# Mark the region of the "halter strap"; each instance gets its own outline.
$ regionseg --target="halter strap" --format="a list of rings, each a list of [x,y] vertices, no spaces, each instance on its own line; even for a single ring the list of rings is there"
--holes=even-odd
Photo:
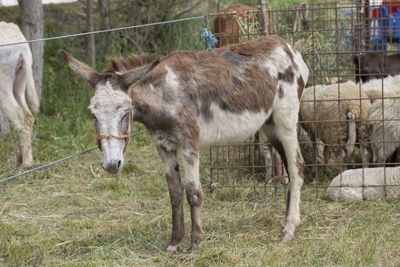
[[[96,121],[94,122],[95,126],[95,143],[98,147],[100,151],[102,151],[101,140],[104,139],[125,139],[125,144],[123,152],[124,154],[125,152],[130,139],[130,135],[133,121],[133,110],[131,107],[129,111],[129,116],[128,120],[129,120],[128,124],[128,128],[126,133],[127,134],[118,136],[100,135],[98,132],[97,124]]]

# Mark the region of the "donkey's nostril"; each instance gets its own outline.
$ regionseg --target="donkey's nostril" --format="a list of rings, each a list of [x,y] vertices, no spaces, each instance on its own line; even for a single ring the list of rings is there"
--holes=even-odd
[[[122,160],[114,160],[110,161],[107,161],[103,164],[101,164],[104,170],[111,173],[116,173],[121,170],[120,169],[120,168],[123,162]]]

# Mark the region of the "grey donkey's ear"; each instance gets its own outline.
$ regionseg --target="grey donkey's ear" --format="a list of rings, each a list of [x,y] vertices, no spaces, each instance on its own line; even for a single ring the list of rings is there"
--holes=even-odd
[[[125,89],[128,89],[130,85],[141,79],[148,73],[156,66],[160,63],[160,57],[153,62],[153,63],[131,70],[119,75],[118,76],[122,79],[124,86]]]
[[[101,74],[86,64],[78,60],[71,55],[71,54],[64,50],[59,50],[59,52],[61,56],[66,62],[73,71],[82,77],[89,82],[92,86],[94,88],[99,81],[101,77]]]

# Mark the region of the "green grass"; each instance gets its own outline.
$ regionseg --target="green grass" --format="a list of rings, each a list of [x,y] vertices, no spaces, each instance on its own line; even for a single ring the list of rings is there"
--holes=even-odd
[[[400,200],[348,203],[330,201],[326,199],[324,190],[320,190],[317,198],[315,189],[303,186],[301,208],[302,222],[296,231],[296,238],[293,242],[283,243],[279,242],[282,229],[279,222],[284,217],[284,203],[280,194],[278,212],[273,205],[273,191],[269,190],[269,206],[265,208],[263,190],[222,188],[213,192],[209,192],[210,179],[207,149],[202,153],[201,177],[205,195],[203,209],[203,220],[206,238],[201,245],[200,253],[196,257],[185,252],[190,246],[190,223],[189,208],[185,199],[185,221],[187,233],[180,246],[182,250],[179,254],[167,254],[163,251],[169,242],[171,227],[171,207],[162,165],[148,133],[132,138],[125,156],[124,170],[118,175],[107,174],[100,166],[101,153],[97,150],[48,168],[0,184],[0,266],[44,265],[91,266],[306,266],[314,265],[327,266],[400,266]],[[72,40],[46,42],[43,95],[41,105],[41,113],[36,119],[34,129],[33,148],[36,165],[46,163],[92,147],[94,131],[93,122],[87,109],[93,91],[83,80],[73,74],[58,57],[56,51],[61,48],[67,48],[80,58],[85,58],[79,43]],[[0,179],[23,171],[15,167],[19,139],[13,129],[8,139],[0,139]],[[165,27],[164,35],[180,35],[187,31],[179,26]],[[177,47],[186,48],[193,41],[178,43]],[[134,123],[134,133],[144,127]],[[271,6],[280,5],[281,1],[268,2]],[[247,183],[253,186],[254,180]]]
[[[228,190],[221,189],[211,193],[206,189],[209,182],[207,152],[203,153],[201,175],[205,191],[203,214],[204,226],[207,236],[197,257],[186,253],[190,245],[190,232],[181,243],[181,253],[172,255],[163,252],[169,241],[171,228],[169,196],[161,162],[147,133],[132,139],[126,154],[126,166],[119,175],[110,175],[100,168],[101,152],[94,151],[60,164],[55,167],[4,183],[0,185],[0,265],[63,265],[94,266],[102,265],[159,266],[268,266],[284,265],[398,266],[400,262],[400,204],[399,200],[349,203],[326,201],[323,190],[318,193],[320,197],[316,198],[315,189],[304,187],[302,194],[302,223],[296,231],[296,240],[285,244],[280,242],[281,227],[279,223],[284,214],[284,203],[280,198],[278,211],[270,204],[266,210],[263,202],[264,194],[250,189],[237,190],[235,196]],[[185,223],[188,232],[190,228],[189,207],[185,202]],[[10,141],[1,146],[11,146],[15,137],[11,136]],[[35,145],[35,155],[43,153]],[[83,144],[71,146],[78,148]]]

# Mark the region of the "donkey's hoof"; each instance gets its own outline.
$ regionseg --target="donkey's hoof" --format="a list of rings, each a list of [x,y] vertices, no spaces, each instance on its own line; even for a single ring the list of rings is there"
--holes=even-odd
[[[282,236],[282,240],[283,242],[287,242],[294,239],[294,234],[289,233],[287,232],[283,232]]]
[[[194,257],[198,257],[196,256],[200,255],[199,251],[194,249],[188,249],[187,252],[190,256]]]
[[[166,247],[166,252],[169,253],[178,253],[178,245],[168,245],[167,249]]]
[[[23,168],[21,169],[26,169],[30,168],[34,165],[34,161],[32,160],[24,160],[26,161],[19,162],[18,167]]]
[[[191,248],[187,250],[188,254],[193,255],[191,256],[196,256],[200,254],[199,251],[199,245],[195,243],[192,243],[192,247]]]

